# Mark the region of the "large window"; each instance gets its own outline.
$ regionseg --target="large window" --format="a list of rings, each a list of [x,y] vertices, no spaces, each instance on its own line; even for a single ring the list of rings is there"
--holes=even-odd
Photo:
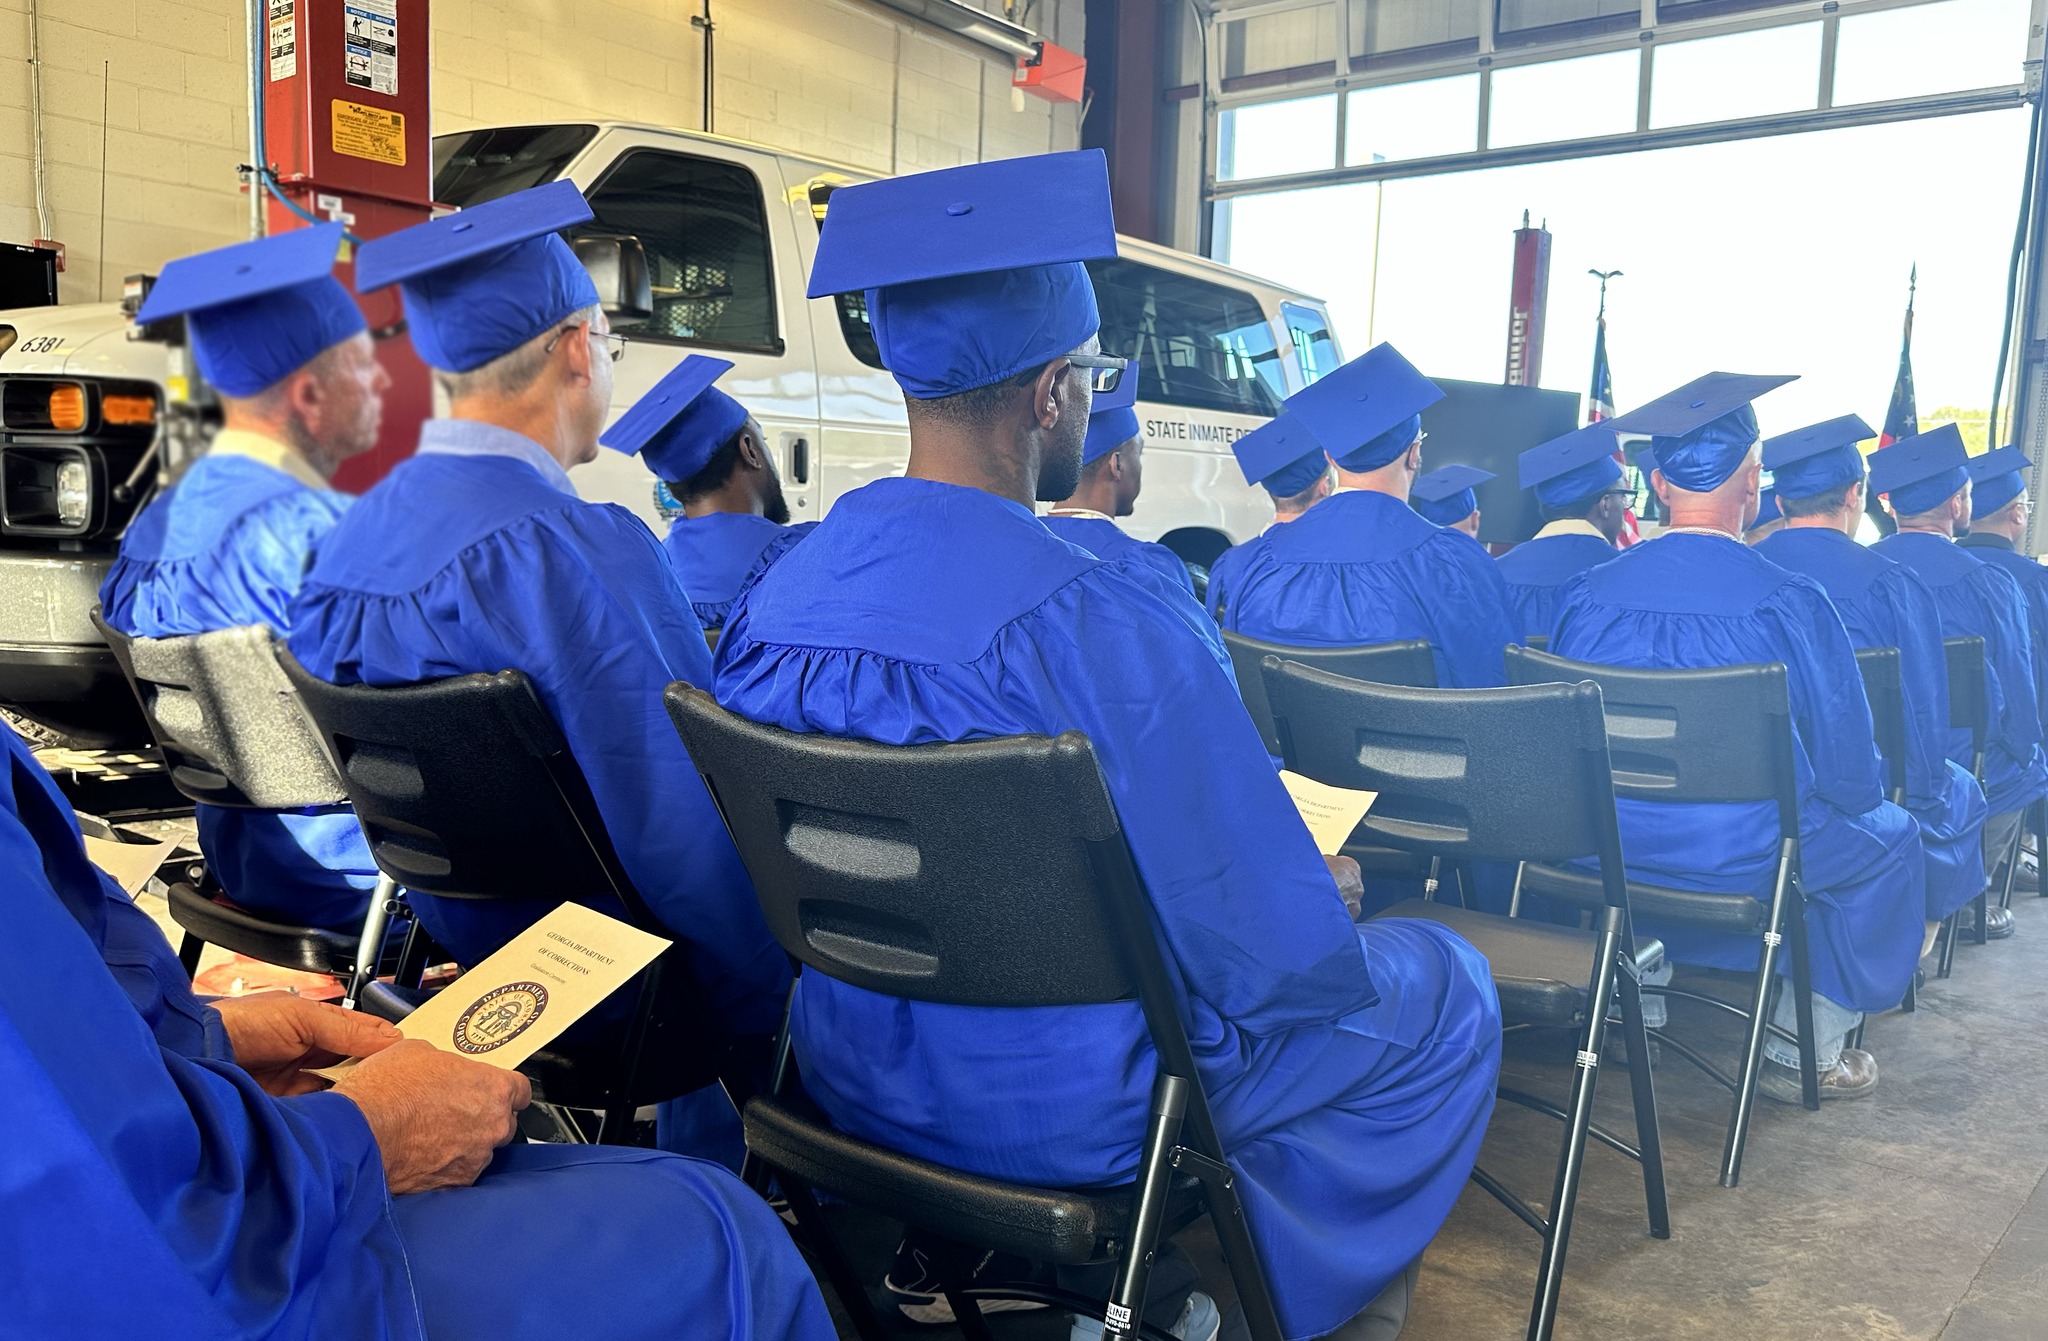
[[[745,351],[779,353],[783,349],[776,322],[772,259],[761,187],[751,171],[731,162],[655,150],[637,150],[627,153],[589,194],[596,231],[631,234],[639,239],[647,255],[654,298],[654,317],[634,329],[634,336]]]
[[[468,131],[439,136],[433,143],[434,199],[448,205],[465,208],[555,180],[596,135],[595,125],[545,125]]]
[[[1287,390],[1273,327],[1257,301],[1247,292],[1122,258],[1088,263],[1101,314],[1100,340],[1104,352],[1142,359],[1138,399],[1197,408],[1269,416],[1277,414]]]

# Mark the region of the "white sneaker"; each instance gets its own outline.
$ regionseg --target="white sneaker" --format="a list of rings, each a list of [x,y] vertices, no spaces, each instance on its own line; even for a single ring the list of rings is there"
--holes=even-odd
[[[1191,1294],[1179,1318],[1167,1331],[1181,1341],[1214,1341],[1220,1329],[1220,1313],[1212,1299],[1204,1293],[1198,1291]],[[1104,1323],[1100,1320],[1075,1314],[1072,1319],[1069,1341],[1100,1341],[1104,1334]]]

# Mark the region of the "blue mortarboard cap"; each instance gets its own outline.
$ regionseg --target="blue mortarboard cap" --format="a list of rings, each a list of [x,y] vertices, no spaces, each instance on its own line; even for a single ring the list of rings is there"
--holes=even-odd
[[[1972,520],[1980,519],[2006,506],[2025,489],[2026,484],[2020,472],[2034,464],[2017,446],[2005,446],[1969,459],[1966,468],[1973,485],[1972,506]]]
[[[934,399],[988,386],[1072,351],[1094,336],[1100,323],[1093,288],[1082,262],[1116,256],[1117,246],[1104,154],[1092,149],[985,162],[840,188],[831,197],[807,292],[813,298],[864,290],[870,322],[884,365],[912,399]]]
[[[600,303],[594,282],[557,231],[589,221],[594,215],[573,182],[560,180],[480,204],[364,244],[358,251],[356,277],[359,290],[366,293],[398,282],[402,287],[409,330],[416,350],[426,364],[447,372],[468,372],[507,354],[575,312]]]
[[[1870,456],[1870,491],[1880,495],[1889,495],[1894,512],[1905,517],[1931,511],[1949,500],[1968,484],[1967,453],[1959,429],[1952,423],[1945,423],[1929,431],[1894,443]]]
[[[1275,498],[1290,498],[1309,489],[1328,470],[1327,456],[1320,442],[1293,415],[1284,413],[1232,442],[1232,450],[1248,483],[1263,485]]]
[[[1746,528],[1745,532],[1754,530],[1774,521],[1781,520],[1783,515],[1779,505],[1776,488],[1760,490],[1758,512]]]
[[[1680,488],[1704,494],[1725,484],[1757,443],[1757,416],[1748,402],[1797,378],[1720,373],[1710,373],[1602,425],[1619,434],[1650,434],[1652,456],[1664,477]]]
[[[1615,456],[1618,446],[1616,436],[1604,422],[1578,429],[1523,452],[1518,459],[1518,477],[1520,488],[1534,488],[1539,502],[1549,507],[1563,507],[1620,483],[1625,475]]]
[[[1135,407],[1139,378],[1139,360],[1133,359],[1124,370],[1116,388],[1094,396],[1082,454],[1083,465],[1089,464],[1138,436],[1140,429]]]
[[[730,361],[692,354],[672,369],[600,436],[600,444],[629,455],[636,454],[664,481],[687,484],[748,421],[748,411],[712,384],[734,365]]]
[[[1444,393],[1409,363],[1391,344],[1382,343],[1288,398],[1285,405],[1342,468],[1356,472],[1376,469],[1394,460],[1416,439],[1420,412],[1443,398]]]
[[[200,373],[221,392],[231,397],[248,397],[265,390],[330,347],[366,329],[366,321],[347,290],[331,273],[345,231],[341,224],[319,224],[168,262],[137,314],[139,324],[184,315]]]
[[[1675,487],[1692,492],[1709,492],[1728,480],[1757,441],[1757,425],[1749,403],[1767,392],[1796,379],[1796,375],[1744,375],[1713,372],[1624,415],[1602,422],[1612,432],[1650,435],[1657,468]]]
[[[1451,464],[1417,477],[1411,489],[1411,504],[1416,512],[1436,525],[1447,526],[1463,520],[1477,510],[1475,487],[1497,477],[1493,473],[1467,465]]]
[[[1763,444],[1762,464],[1773,473],[1773,489],[1780,496],[1793,499],[1812,498],[1863,478],[1865,465],[1857,444],[1878,435],[1857,415],[1846,415],[1768,439]]]

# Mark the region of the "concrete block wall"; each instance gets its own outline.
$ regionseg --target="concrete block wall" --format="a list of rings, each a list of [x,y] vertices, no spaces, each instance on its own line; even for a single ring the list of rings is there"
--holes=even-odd
[[[40,0],[46,178],[52,235],[68,247],[59,293],[66,303],[117,297],[122,277],[245,235],[246,210],[234,168],[247,159],[244,0]],[[713,130],[878,173],[905,172],[1076,146],[1079,108],[1012,96],[1006,58],[908,20],[869,0],[710,0],[714,34]],[[690,20],[703,12],[700,0],[431,0],[435,133],[484,124],[565,119],[624,119],[696,129],[703,125],[703,42]],[[27,242],[37,237],[30,107],[29,0],[0,0],[0,240]],[[1031,0],[1027,23],[1062,46],[1083,48],[1083,0]],[[102,95],[105,99],[104,248],[101,244]],[[1000,12],[1002,0],[969,0]]]

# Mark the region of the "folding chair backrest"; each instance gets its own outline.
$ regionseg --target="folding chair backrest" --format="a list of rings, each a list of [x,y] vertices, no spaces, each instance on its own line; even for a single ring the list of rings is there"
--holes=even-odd
[[[1165,993],[1146,1008],[1173,1010],[1148,908],[1090,742],[1078,733],[899,747],[777,729],[730,714],[702,691],[678,682],[664,696],[670,713],[727,824],[777,941],[808,968],[867,990],[921,1001],[1003,1007],[1091,1004],[1145,997],[1148,979]]]
[[[1261,675],[1261,662],[1270,655],[1355,680],[1428,688],[1437,686],[1434,660],[1427,640],[1412,640],[1352,647],[1296,647],[1266,642],[1225,630],[1222,638],[1231,657],[1241,696],[1271,754],[1280,753]]]
[[[405,888],[445,898],[560,901],[616,894],[636,919],[651,921],[618,859],[586,782],[552,717],[521,671],[473,674],[399,686],[334,685],[310,674],[282,649],[277,658],[300,693],[336,765],[379,868]]]
[[[1776,802],[1783,837],[1798,834],[1797,788],[1786,668],[1777,663],[1683,670],[1647,670],[1587,664],[1516,645],[1506,651],[1507,676],[1512,685],[1592,680],[1602,691],[1615,795],[1620,798],[1697,803]]]
[[[264,625],[251,625],[174,638],[133,638],[110,627],[94,612],[93,619],[133,689],[148,726],[166,760],[173,785],[189,800],[222,807],[290,810],[339,804],[346,799],[344,788],[294,690],[276,662],[273,633]]]
[[[1949,687],[1950,727],[1970,732],[1976,773],[1982,775],[1982,759],[1987,745],[1989,712],[1985,639],[1979,635],[1944,638]]]
[[[1856,656],[1873,719],[1876,745],[1885,764],[1887,793],[1895,803],[1903,798],[1906,784],[1906,719],[1899,651],[1894,647],[1858,649]]]
[[[1367,842],[1461,860],[1560,862],[1585,856],[1605,859],[1614,875],[1611,900],[1622,898],[1620,851],[1600,687],[1590,682],[1462,691],[1394,687],[1349,680],[1270,656],[1261,668],[1287,767],[1325,784],[1378,793],[1360,828]]]

